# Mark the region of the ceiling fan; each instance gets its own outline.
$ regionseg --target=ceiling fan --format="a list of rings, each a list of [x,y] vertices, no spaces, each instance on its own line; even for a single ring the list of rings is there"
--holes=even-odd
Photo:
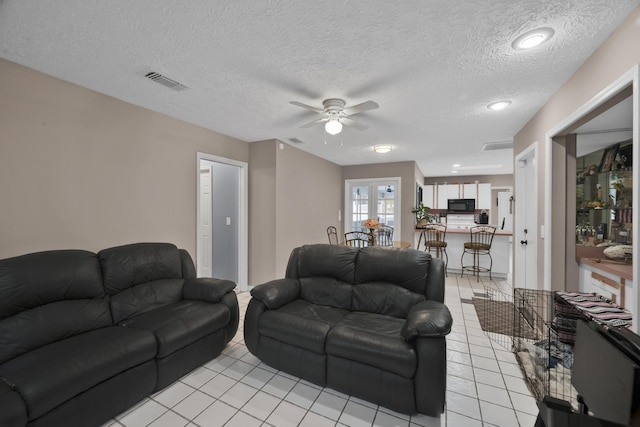
[[[325,129],[328,134],[335,135],[341,132],[343,125],[347,125],[359,130],[365,130],[369,127],[350,118],[351,116],[375,109],[380,107],[375,101],[367,101],[345,109],[345,100],[334,98],[323,100],[323,108],[318,108],[310,106],[306,104],[295,101],[290,101],[290,104],[298,106],[322,115],[322,117],[300,127],[307,128],[321,123],[325,123]]]

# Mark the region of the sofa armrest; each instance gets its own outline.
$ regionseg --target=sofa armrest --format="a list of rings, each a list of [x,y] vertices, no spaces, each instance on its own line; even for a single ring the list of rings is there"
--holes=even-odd
[[[1,377],[0,378],[0,425],[8,427],[19,426],[25,426],[27,422],[27,413],[25,405],[20,395],[8,381]]]
[[[224,295],[232,291],[237,286],[233,281],[213,278],[190,278],[185,280],[183,291],[183,299],[198,300],[216,303],[220,302]]]
[[[268,309],[276,309],[298,298],[300,294],[300,282],[296,279],[286,278],[271,281],[254,287],[251,291],[251,296],[263,302]]]
[[[443,337],[451,332],[452,320],[451,315],[447,307],[442,303],[435,301],[427,300],[419,303],[414,306],[409,313],[402,329],[401,334],[408,342],[417,337]]]

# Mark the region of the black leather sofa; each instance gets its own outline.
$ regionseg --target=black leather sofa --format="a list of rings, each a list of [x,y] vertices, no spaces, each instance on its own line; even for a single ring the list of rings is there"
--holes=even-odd
[[[239,312],[234,283],[226,280],[196,277],[193,261],[186,251],[165,243],[141,243],[105,249],[97,254],[81,250],[59,250],[36,253],[0,260],[0,426],[86,426],[101,425],[152,393],[165,387],[200,365],[218,356],[238,330]]]
[[[309,245],[294,249],[289,260],[285,277],[255,287],[245,315],[244,331],[245,343],[252,354],[271,366],[319,385],[329,387],[403,413],[422,413],[436,417],[444,411],[446,387],[446,336],[450,331],[452,323],[450,312],[444,304],[444,265],[441,259],[431,258],[430,254],[410,249],[393,249],[376,247],[356,248],[338,245]]]

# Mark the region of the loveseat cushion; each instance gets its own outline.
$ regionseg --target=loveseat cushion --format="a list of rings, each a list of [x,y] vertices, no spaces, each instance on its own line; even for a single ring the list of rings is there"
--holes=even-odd
[[[354,279],[356,260],[358,256],[358,248],[339,245],[308,245],[298,248],[291,257],[290,262],[296,263],[296,268],[292,269],[288,268],[290,275],[293,270],[300,281],[300,294],[301,298],[312,303],[332,306],[348,310],[351,309],[352,291],[352,286]]]
[[[321,354],[325,354],[325,342],[331,327],[341,320],[349,312],[343,309],[315,304],[302,300],[296,300],[276,310],[267,310],[261,315],[258,331],[261,335],[276,339],[282,342]]]
[[[225,304],[213,304],[206,302],[190,300],[183,300],[139,315],[120,323],[120,325],[152,332],[156,338],[158,346],[158,357],[162,358],[196,341],[225,327],[230,319],[230,312]]]
[[[0,376],[15,386],[27,405],[30,419],[34,419],[98,384],[129,369],[153,359],[156,353],[157,347],[154,335],[146,331],[112,326],[77,335],[39,348],[0,365]]]
[[[390,283],[380,282],[372,282],[353,286],[353,294],[352,309],[355,311],[361,311],[386,315],[404,319],[415,304],[425,300],[425,296],[402,287]]]
[[[417,365],[417,357],[414,347],[401,337],[400,333],[405,320],[373,313],[357,312],[351,312],[338,322],[329,333],[327,338],[326,349],[327,354],[359,362],[391,372],[395,373],[406,378],[410,378],[414,375]]]
[[[355,274],[355,284],[371,282],[387,282],[395,284],[416,293],[425,294],[429,265],[431,258],[430,253],[409,249],[401,249],[389,251],[388,249],[374,246],[361,248],[358,256]]]

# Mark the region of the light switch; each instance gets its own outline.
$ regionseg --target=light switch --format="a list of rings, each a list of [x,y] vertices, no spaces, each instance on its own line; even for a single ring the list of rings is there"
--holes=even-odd
[[[231,225],[231,217],[226,217],[226,225]]]

